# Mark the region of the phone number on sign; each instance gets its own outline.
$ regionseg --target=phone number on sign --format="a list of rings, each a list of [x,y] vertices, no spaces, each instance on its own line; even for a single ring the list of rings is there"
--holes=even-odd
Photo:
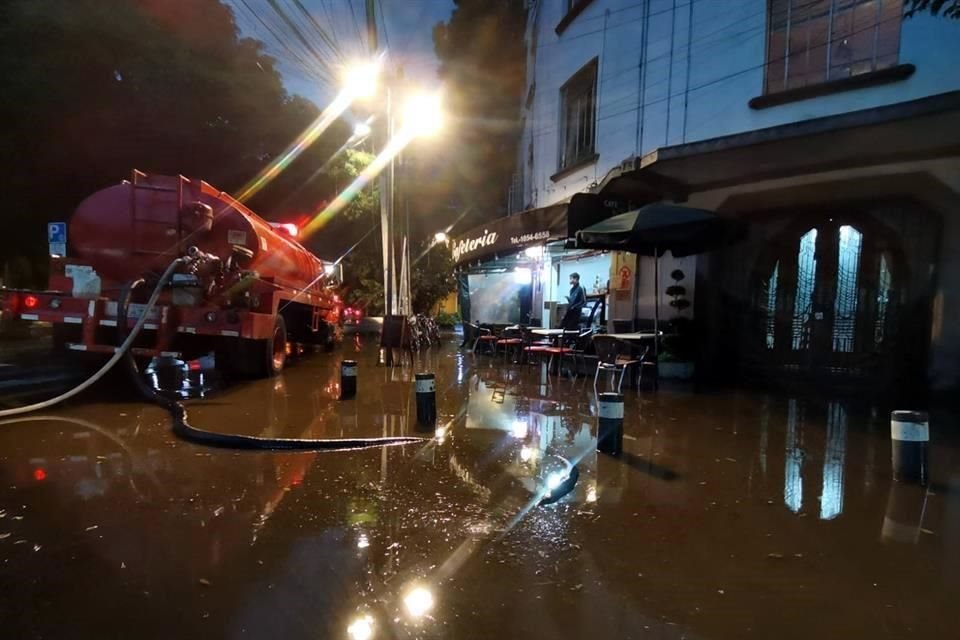
[[[510,240],[512,244],[518,244],[548,239],[550,234],[549,231],[543,231],[539,232],[527,234],[519,236],[511,236]]]

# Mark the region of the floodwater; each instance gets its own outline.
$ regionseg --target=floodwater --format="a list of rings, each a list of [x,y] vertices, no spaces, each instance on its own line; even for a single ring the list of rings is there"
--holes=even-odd
[[[274,380],[237,384],[190,403],[190,422],[205,429],[277,437],[424,435],[424,443],[356,451],[284,453],[208,449],[176,439],[162,410],[139,403],[128,389],[103,389],[60,411],[0,427],[0,630],[8,638],[594,638],[956,638],[952,607],[960,598],[960,443],[953,413],[933,412],[930,488],[897,485],[891,481],[887,411],[832,401],[685,389],[627,392],[624,451],[619,459],[597,453],[592,380],[545,377],[539,369],[457,352],[454,343],[422,355],[414,367],[378,368],[374,349],[356,340],[333,355],[311,355]],[[416,428],[413,372],[435,371],[440,419],[436,433]],[[358,399],[338,402],[340,359],[360,361]],[[572,464],[580,472],[572,491],[553,504],[541,504],[555,474],[568,474]]]

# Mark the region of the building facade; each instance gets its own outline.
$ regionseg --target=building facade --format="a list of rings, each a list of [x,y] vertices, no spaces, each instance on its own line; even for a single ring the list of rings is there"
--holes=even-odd
[[[669,275],[680,264],[696,294],[686,315],[696,320],[700,368],[711,371],[733,367],[744,376],[807,378],[880,389],[910,381],[941,390],[960,386],[960,317],[960,76],[955,66],[960,50],[960,22],[926,14],[905,18],[902,0],[536,0],[530,3],[527,32],[528,76],[511,209],[518,211],[562,203],[578,193],[593,192],[625,209],[660,201],[708,209],[749,222],[747,239],[735,246],[672,264],[669,255],[661,271]],[[639,304],[612,314],[644,320],[652,307],[651,262],[639,259]]]

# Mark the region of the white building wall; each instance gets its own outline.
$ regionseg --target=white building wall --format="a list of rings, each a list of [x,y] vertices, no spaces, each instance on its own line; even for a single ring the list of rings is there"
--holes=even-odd
[[[903,20],[898,63],[916,65],[916,72],[909,78],[880,86],[858,89],[757,110],[747,106],[750,99],[763,94],[768,0],[593,0],[560,36],[555,33],[566,4],[563,0],[539,0],[533,4],[527,42],[536,46],[528,56],[528,85],[536,83],[530,110],[525,110],[525,128],[517,155],[524,178],[524,203],[537,207],[555,203],[586,189],[627,158],[668,146],[900,102],[960,89],[960,75],[955,68],[960,51],[960,23],[926,14]],[[558,170],[558,143],[561,85],[594,57],[599,57],[596,147],[598,161],[557,180],[550,179]],[[527,151],[533,141],[532,163]]]

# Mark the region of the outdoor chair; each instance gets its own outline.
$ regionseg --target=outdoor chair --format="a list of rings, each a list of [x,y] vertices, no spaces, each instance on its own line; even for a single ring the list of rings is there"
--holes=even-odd
[[[496,351],[496,342],[499,338],[495,335],[491,329],[483,327],[477,324],[470,324],[475,336],[473,343],[472,352],[477,353],[480,346],[485,345],[489,352],[495,355]]]
[[[519,356],[522,352],[523,342],[524,344],[522,327],[507,327],[503,332],[501,336],[495,343],[496,348],[503,347],[504,361],[506,362],[509,355],[516,352]]]
[[[623,380],[628,370],[641,362],[624,351],[625,344],[614,337],[600,334],[593,337],[593,342],[598,359],[594,380],[594,392],[597,393],[598,378],[603,371],[613,376],[620,375],[617,379],[616,392],[620,394]]]
[[[557,369],[557,374],[562,375],[565,356],[570,356],[576,364],[576,356],[581,339],[584,336],[592,333],[592,329],[583,332],[577,331],[565,331],[558,339],[556,345],[551,346],[546,349],[546,353],[550,354],[550,360],[548,364],[548,370],[552,370],[554,358],[558,358]]]
[[[531,328],[524,328],[521,330],[522,342],[522,354],[528,364],[531,362],[531,356],[536,356],[537,362],[543,356],[552,345],[549,339],[545,339],[533,333]]]

